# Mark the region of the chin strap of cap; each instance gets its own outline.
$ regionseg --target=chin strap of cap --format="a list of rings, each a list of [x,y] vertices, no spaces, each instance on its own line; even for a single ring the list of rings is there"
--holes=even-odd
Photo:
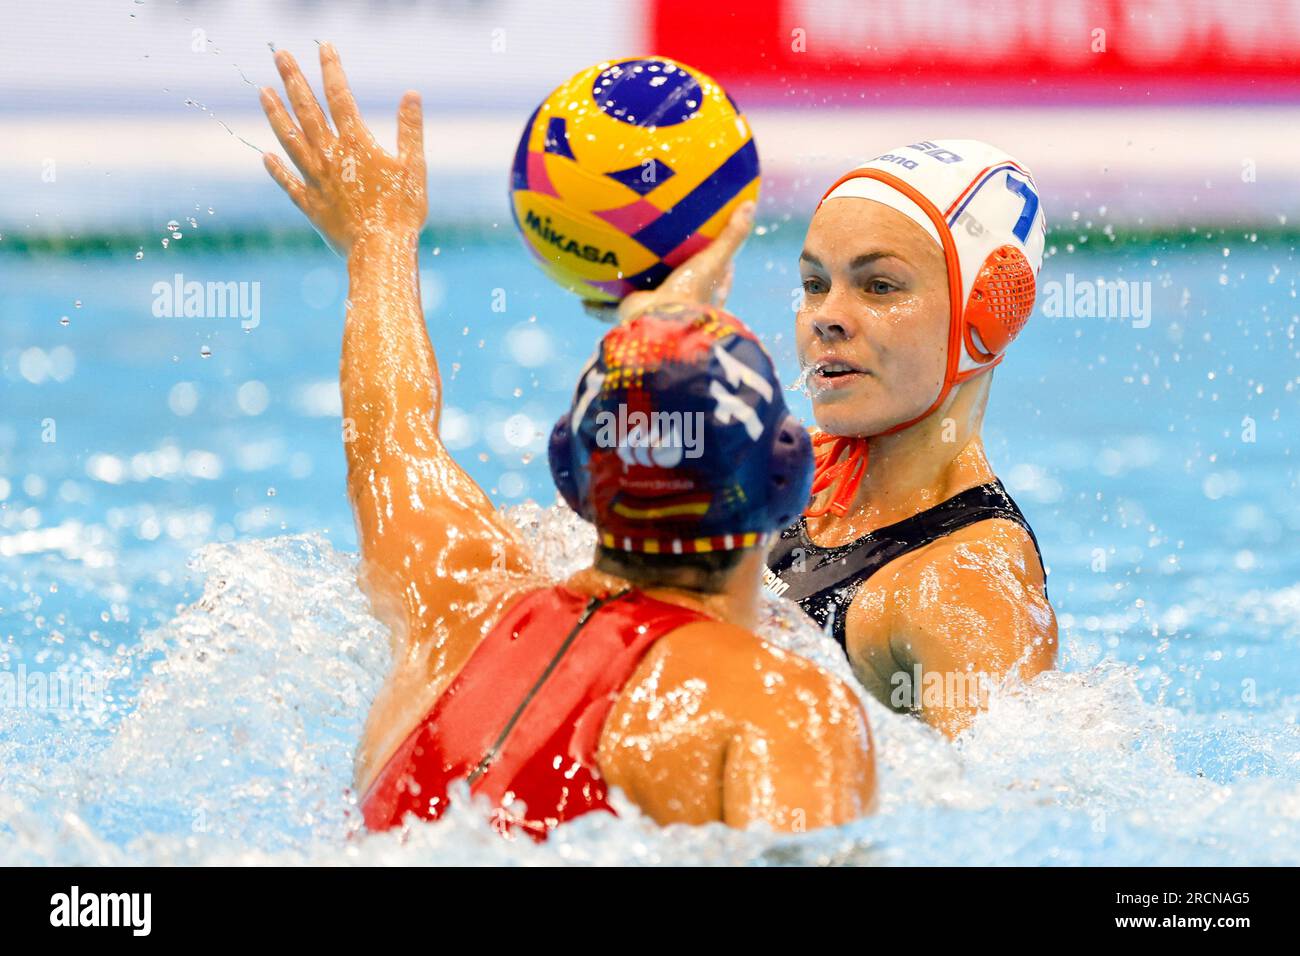
[[[815,459],[815,468],[811,494],[814,499],[818,493],[834,486],[834,490],[822,507],[814,509],[811,504],[803,513],[805,517],[814,518],[830,513],[842,518],[848,513],[858,488],[866,472],[868,463],[868,439],[863,437],[833,435],[819,432],[812,436]]]

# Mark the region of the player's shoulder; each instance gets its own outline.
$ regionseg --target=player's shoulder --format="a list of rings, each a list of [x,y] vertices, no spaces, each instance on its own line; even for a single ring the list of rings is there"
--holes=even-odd
[[[989,519],[961,528],[893,562],[884,573],[877,574],[857,593],[848,623],[850,647],[873,643],[864,633],[882,638],[901,632],[916,634],[932,630],[939,640],[952,628],[955,609],[962,609],[987,621],[999,621],[1010,631],[1041,636],[1054,635],[1055,619],[1046,594],[1045,572],[1032,539],[1023,526],[1005,519]]]
[[[747,629],[727,622],[710,619],[688,624],[676,629],[657,642],[648,657],[664,679],[693,681],[707,687],[712,695],[760,711],[778,701],[792,705],[798,702],[814,709],[838,706],[856,698],[841,679],[799,655],[773,645]]]
[[[911,560],[876,588],[889,587],[881,599],[892,652],[897,660],[899,652],[893,639],[905,634],[914,642],[948,645],[955,628],[973,627],[985,634],[980,645],[987,648],[1004,645],[1017,655],[1032,647],[1043,659],[1054,658],[1056,642],[1056,616],[1047,598],[1044,573],[1031,538],[1021,525],[996,518],[959,529],[914,554]]]
[[[1017,522],[1000,517],[977,522],[951,532],[900,560],[894,570],[895,586],[913,583],[942,586],[958,586],[999,592],[1010,586],[1042,591],[1045,585],[1044,572],[1034,540],[1026,528]]]

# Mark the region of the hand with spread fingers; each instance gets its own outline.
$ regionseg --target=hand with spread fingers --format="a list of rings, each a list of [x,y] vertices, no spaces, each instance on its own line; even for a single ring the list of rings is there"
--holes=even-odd
[[[266,168],[332,248],[345,257],[360,236],[377,232],[419,231],[427,214],[422,110],[419,95],[411,90],[403,96],[398,113],[398,148],[396,156],[384,152],[362,120],[334,47],[326,42],[319,49],[326,101],[334,124],[333,129],[293,56],[281,50],[274,57],[293,111],[292,116],[273,88],[263,88],[260,100],[276,135],[301,179],[274,153],[264,153]]]

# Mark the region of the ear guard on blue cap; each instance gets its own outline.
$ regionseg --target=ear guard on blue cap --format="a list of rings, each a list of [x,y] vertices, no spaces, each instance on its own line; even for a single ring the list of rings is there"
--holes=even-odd
[[[813,459],[811,439],[807,429],[792,414],[787,414],[774,433],[770,452],[769,481],[769,495],[766,509],[769,528],[774,529],[784,528],[793,523],[808,504],[813,476]]]
[[[574,470],[573,441],[568,412],[559,418],[552,430],[548,444],[548,460],[554,483],[561,496],[569,507],[588,521],[592,517],[584,510]]]

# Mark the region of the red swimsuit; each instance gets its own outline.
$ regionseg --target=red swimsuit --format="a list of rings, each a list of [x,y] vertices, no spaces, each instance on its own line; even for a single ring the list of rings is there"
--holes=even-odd
[[[595,757],[606,714],[653,643],[676,628],[708,617],[698,612],[650,598],[636,590],[590,598],[558,586],[533,592],[516,602],[486,636],[422,722],[409,735],[373,781],[361,803],[366,826],[375,831],[398,825],[407,813],[434,820],[446,809],[448,783],[467,776],[473,794],[489,797],[506,826],[519,826],[538,839],[562,822],[596,809],[610,810]],[[522,814],[516,800],[527,805]]]

